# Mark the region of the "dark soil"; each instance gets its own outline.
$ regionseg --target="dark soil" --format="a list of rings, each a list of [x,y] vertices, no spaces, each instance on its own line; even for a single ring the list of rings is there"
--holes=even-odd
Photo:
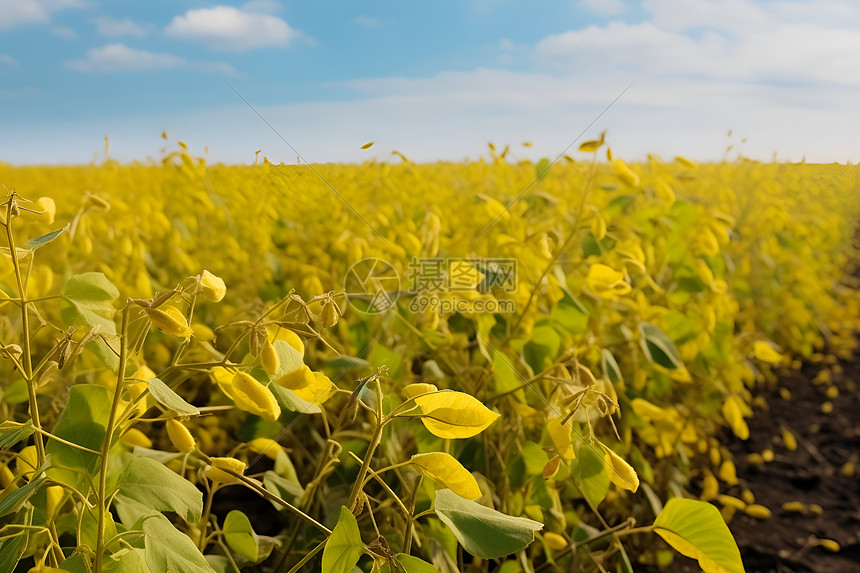
[[[738,511],[728,524],[741,550],[746,572],[860,573],[860,394],[856,385],[860,380],[860,360],[828,366],[822,363],[806,365],[801,371],[792,373],[780,380],[779,388],[786,388],[792,396],[785,400],[776,389],[762,392],[768,407],[758,409],[749,423],[750,439],[742,441],[727,433],[722,437],[734,456],[740,484],[725,493],[739,497],[744,486],[752,491],[756,502],[772,510],[771,518],[759,520]],[[835,370],[832,384],[840,392],[832,399],[825,394],[830,383],[815,383],[814,378],[825,368]],[[695,561],[680,557],[667,570],[673,572],[700,571]],[[748,454],[759,454],[769,449],[774,452],[773,461],[755,464],[748,459]],[[797,448],[793,452],[787,448],[782,439],[782,427],[789,429],[796,438]],[[783,511],[783,503],[797,500],[808,508],[803,512]],[[836,540],[841,549],[833,553],[818,544],[818,539]],[[851,474],[845,467],[846,462],[858,465],[856,473]],[[821,406],[827,401],[833,404],[832,412],[824,413]],[[813,504],[821,507],[818,516]]]

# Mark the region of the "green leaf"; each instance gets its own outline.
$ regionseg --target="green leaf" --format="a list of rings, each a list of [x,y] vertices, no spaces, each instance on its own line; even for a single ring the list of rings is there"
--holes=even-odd
[[[25,379],[18,379],[10,384],[5,390],[3,397],[3,402],[11,405],[20,404],[29,401],[29,395],[27,385]]]
[[[360,533],[356,519],[351,512],[345,506],[341,506],[340,515],[337,524],[328,539],[322,556],[322,571],[329,573],[351,573],[366,549],[361,540]]]
[[[431,564],[416,557],[408,555],[403,553],[395,554],[395,559],[402,568],[405,573],[439,573],[437,568]],[[381,573],[392,573],[389,565],[387,562],[381,566]]]
[[[54,231],[37,237],[30,240],[26,243],[25,248],[32,251],[54,240],[55,239],[66,230],[66,226],[62,228]]]
[[[8,538],[0,542],[0,571],[14,571],[26,548],[28,543],[28,535],[25,531],[13,537]]]
[[[90,272],[72,276],[67,283],[63,297],[64,303],[60,313],[67,325],[86,325],[92,327],[99,326],[100,332],[108,336],[116,334],[116,326],[114,322],[115,309],[113,303],[119,296],[119,290],[100,272]],[[92,343],[92,351],[110,368],[115,371],[118,366],[118,357],[103,339],[97,338]]]
[[[60,566],[61,569],[70,573],[89,573],[88,568],[84,561],[83,557],[80,553],[76,553],[62,562]]]
[[[520,374],[516,370],[511,359],[497,351],[493,350],[493,362],[494,384],[493,389],[498,393],[510,391],[522,385],[524,381]],[[518,390],[513,394],[523,402],[523,390]]]
[[[509,516],[472,501],[464,499],[447,489],[436,491],[435,513],[452,531],[465,550],[474,556],[486,559],[495,559],[514,553],[528,546],[534,539],[534,532],[543,528],[542,523],[525,518]]]
[[[729,529],[716,507],[706,502],[681,498],[674,498],[669,500],[654,522],[654,531],[664,539],[671,546],[685,556],[696,559],[705,573],[743,573],[744,569],[739,550]]]
[[[239,510],[232,510],[227,515],[223,523],[222,528],[226,542],[233,551],[240,556],[249,561],[256,562],[258,557],[257,537],[247,516]]]
[[[286,478],[278,474],[271,470],[264,472],[263,479],[265,489],[271,493],[289,502],[296,503],[300,500],[304,493],[304,488],[297,482]],[[279,510],[283,509],[283,506],[275,502],[271,502]]]
[[[104,561],[103,568],[103,573],[151,573],[146,564],[145,557],[145,551],[142,549],[123,549],[110,556]]]
[[[279,359],[279,367],[276,373],[270,377],[272,380],[276,380],[287,374],[294,372],[304,365],[303,356],[292,346],[284,340],[277,340],[272,344]]]
[[[612,384],[624,381],[618,364],[614,356],[609,350],[604,348],[601,354],[601,363],[602,371]]]
[[[142,528],[146,536],[145,545],[145,561],[150,571],[155,572],[188,573],[213,573],[214,571],[188,536],[178,531],[167,518],[160,514],[154,514],[143,521]]]
[[[162,381],[158,378],[153,378],[146,380],[151,394],[156,401],[167,408],[175,411],[178,415],[185,416],[194,416],[199,415],[199,410],[195,407],[186,401]]]
[[[298,412],[304,414],[315,414],[321,412],[320,406],[307,401],[300,397],[294,392],[283,387],[275,383],[270,383],[266,386],[274,395],[281,409],[294,412]]]
[[[639,328],[642,337],[640,342],[643,350],[648,360],[669,369],[674,369],[681,368],[683,365],[676,347],[673,341],[658,327],[652,324],[643,322]]]
[[[119,495],[158,511],[174,511],[189,523],[199,522],[203,509],[203,496],[201,491],[189,482],[157,461],[144,457],[133,457],[120,474],[118,480]]]
[[[535,168],[536,170],[536,177],[540,180],[544,178],[548,173],[551,166],[551,161],[547,158],[543,158],[538,161]]]
[[[15,427],[3,430],[0,434],[0,449],[9,448],[14,445],[30,436],[34,431],[32,423],[29,419],[27,422],[18,427]]]
[[[579,445],[577,457],[572,463],[572,476],[576,484],[589,504],[595,508],[602,502],[608,491],[610,480],[607,472],[606,463],[601,454],[588,444],[584,443]]]
[[[113,321],[115,310],[112,303],[119,297],[119,290],[100,272],[88,272],[71,277],[67,283],[63,297],[71,306],[63,316],[67,323],[74,323],[76,318],[90,326],[101,325],[102,331],[111,334],[116,332],[115,325]]]
[[[44,471],[44,467],[39,469],[29,483],[15,490],[5,490],[2,499],[0,499],[0,517],[6,516],[10,513],[20,510],[22,505],[32,496],[33,496],[45,481],[45,477],[40,474]],[[39,474],[39,477],[34,477]]]
[[[111,402],[107,389],[101,386],[88,384],[79,384],[71,387],[67,404],[57,420],[53,433],[63,439],[95,451],[100,451],[104,444],[107,423]],[[46,446],[47,453],[51,454],[53,467],[48,470],[48,476],[60,482],[73,486],[86,495],[90,482],[87,476],[96,475],[100,462],[100,456],[67,445],[56,440],[49,440]]]

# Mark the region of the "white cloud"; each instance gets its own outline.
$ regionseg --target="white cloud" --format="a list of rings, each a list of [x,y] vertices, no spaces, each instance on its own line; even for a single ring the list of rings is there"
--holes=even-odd
[[[107,37],[132,36],[138,38],[143,38],[147,36],[151,30],[151,26],[141,25],[137,24],[127,17],[120,20],[108,17],[98,17],[95,21],[99,35]]]
[[[198,42],[213,49],[219,50],[241,52],[259,48],[274,46],[286,46],[300,34],[283,20],[270,14],[242,10],[229,6],[216,6],[212,8],[189,10],[183,15],[175,17],[165,29],[165,34],[172,37]]]
[[[19,67],[19,63],[15,58],[8,54],[4,53],[0,53],[0,65],[3,65],[16,68]]]
[[[50,32],[55,36],[69,41],[76,40],[78,37],[77,33],[71,28],[64,26],[54,26]]]
[[[623,13],[626,9],[626,7],[623,0],[580,0],[579,3],[583,8],[591,12],[600,14],[615,15]]]
[[[171,54],[146,51],[130,48],[121,43],[116,43],[88,50],[85,58],[66,62],[65,67],[72,70],[90,73],[107,73],[162,70],[171,69],[187,69],[233,76],[237,74],[234,68],[227,63],[207,62],[191,62],[183,58]]]
[[[0,0],[0,13],[2,17],[0,21],[0,30],[10,29],[17,26],[29,24],[40,24],[50,22],[52,13],[66,9],[83,8],[85,4],[79,0]]]
[[[860,23],[860,6],[823,2],[830,19],[822,18],[817,3],[779,2],[769,3],[767,11],[748,0],[646,0],[644,7],[651,12],[651,20],[635,24],[614,21],[604,26],[592,26],[546,37],[537,44],[535,51],[541,62],[567,69],[571,72],[611,70],[635,76],[641,74],[657,74],[665,76],[694,75],[705,81],[742,80],[754,83],[783,82],[794,84],[809,82],[827,82],[845,85],[860,85],[860,75],[856,74],[856,64],[860,51],[860,37],[853,22]]]

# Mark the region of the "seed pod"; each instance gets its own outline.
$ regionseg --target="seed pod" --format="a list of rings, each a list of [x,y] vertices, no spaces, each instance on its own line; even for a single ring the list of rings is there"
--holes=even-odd
[[[226,293],[226,286],[223,280],[204,269],[198,284],[198,299],[211,302],[218,302],[222,300]]]
[[[787,512],[796,512],[800,513],[805,511],[805,506],[802,502],[798,501],[790,501],[782,504],[782,509]]]
[[[266,339],[261,350],[260,355],[261,362],[264,369],[269,376],[273,376],[278,372],[280,365],[280,360],[277,352],[272,344]]]
[[[135,428],[130,428],[120,439],[123,443],[132,447],[136,447],[151,448],[153,444],[149,437],[141,431]]]
[[[185,425],[178,421],[172,418],[167,420],[166,425],[166,431],[171,442],[180,452],[190,452],[194,450],[196,445],[194,438]]]
[[[340,312],[335,303],[329,300],[323,304],[319,317],[320,326],[323,328],[328,328],[337,324],[340,316]]]
[[[232,400],[239,409],[259,416],[268,421],[273,422],[277,420],[281,413],[280,407],[275,397],[269,389],[245,372],[237,372],[233,377],[230,384],[219,384],[221,388]]]
[[[759,519],[767,519],[771,517],[771,511],[766,507],[762,505],[758,504],[751,504],[746,507],[745,512],[752,517]]]
[[[795,436],[786,428],[782,428],[782,436],[783,442],[786,448],[790,451],[795,451],[797,448],[797,442]]]
[[[552,549],[558,551],[565,549],[569,545],[566,539],[560,535],[552,532],[547,532],[543,535],[545,543]]]
[[[274,461],[282,450],[283,452],[283,448],[279,443],[274,440],[266,438],[257,438],[247,442],[247,447],[253,452],[257,454],[265,455]]]
[[[836,553],[841,550],[839,543],[834,540],[830,539],[818,539],[817,544],[827,550],[831,552]]]
[[[262,326],[255,326],[250,330],[249,341],[249,347],[250,353],[254,356],[259,356],[265,343],[267,342],[267,331]]]
[[[101,197],[90,193],[87,193],[87,204],[106,210],[110,210],[111,206],[109,202]]]
[[[48,486],[46,489],[46,513],[49,519],[53,517],[63,499],[64,493],[64,488],[61,486]]]
[[[717,500],[724,506],[733,508],[739,510],[744,510],[748,505],[742,500],[732,496],[721,494],[717,496]]]
[[[182,338],[186,338],[191,336],[192,332],[188,325],[186,318],[176,307],[170,306],[164,306],[160,308],[147,308],[145,311],[153,325],[160,330],[170,335]]]
[[[229,457],[214,457],[209,459],[211,463],[205,470],[204,475],[213,482],[222,483],[234,483],[238,478],[223,470],[228,470],[238,474],[243,474],[247,466],[245,463],[237,459]]]

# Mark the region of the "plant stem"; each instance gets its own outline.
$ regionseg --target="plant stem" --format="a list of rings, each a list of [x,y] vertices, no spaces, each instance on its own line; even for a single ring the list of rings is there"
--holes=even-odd
[[[22,319],[24,367],[22,374],[26,381],[31,417],[34,427],[41,430],[41,425],[36,393],[36,383],[32,375],[32,361],[30,341],[28,304],[16,246],[12,229],[12,209],[15,202],[14,192],[7,203],[5,228],[16,280],[20,303]],[[37,455],[37,466],[44,464],[45,450],[43,437],[37,433],[34,439]]]
[[[329,538],[326,538],[320,543],[304,557],[294,566],[290,569],[288,573],[296,573],[321,550],[323,549]]]
[[[101,454],[101,464],[99,472],[98,500],[97,509],[99,511],[98,520],[97,540],[94,573],[101,573],[104,547],[104,535],[107,492],[107,477],[109,453],[118,413],[118,409],[124,384],[128,352],[127,339],[130,307],[126,305],[122,312],[122,321],[120,337],[120,351],[117,381],[113,396],[107,425],[105,438]]]
[[[355,483],[352,489],[347,506],[351,511],[355,506],[356,501],[363,487],[373,455],[381,441],[382,433],[384,426],[382,419],[382,398],[381,385],[378,379],[375,379],[377,404],[376,415],[376,426],[361,467]]]
[[[198,523],[199,536],[197,544],[201,554],[207,545],[207,537],[206,533],[208,528],[208,523],[215,493],[217,489],[217,487],[215,483],[209,485],[206,499],[203,511],[199,522]]]

